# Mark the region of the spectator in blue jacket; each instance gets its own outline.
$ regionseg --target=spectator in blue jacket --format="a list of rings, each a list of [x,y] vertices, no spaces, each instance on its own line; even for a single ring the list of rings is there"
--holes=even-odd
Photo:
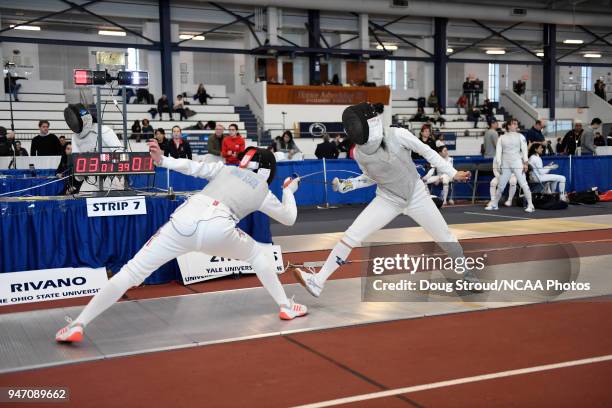
[[[544,134],[543,136],[542,129],[544,128],[544,124],[541,120],[537,120],[532,128],[527,131],[525,135],[527,140],[528,144],[537,143],[544,143],[545,141]]]

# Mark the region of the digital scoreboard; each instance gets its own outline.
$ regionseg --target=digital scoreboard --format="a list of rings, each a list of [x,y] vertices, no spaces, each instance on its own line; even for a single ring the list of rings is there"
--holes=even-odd
[[[72,153],[74,175],[87,176],[121,175],[138,174],[155,174],[155,167],[152,158],[148,152],[115,152],[111,153]]]

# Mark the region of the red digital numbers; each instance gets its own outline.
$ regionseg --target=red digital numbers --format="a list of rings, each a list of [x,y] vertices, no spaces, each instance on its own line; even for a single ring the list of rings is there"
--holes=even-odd
[[[132,160],[132,170],[135,171],[141,171],[142,165],[142,158],[140,157],[133,157]]]
[[[93,156],[90,160],[89,164],[88,168],[89,167],[88,171],[91,173],[96,172],[98,171],[99,159],[94,157]]]
[[[153,159],[149,156],[144,159],[144,170],[147,171],[152,171],[153,169]]]
[[[83,157],[81,157],[77,159],[76,164],[76,172],[79,173],[85,172],[85,171],[87,164],[87,159]]]
[[[119,163],[118,166],[118,171],[121,172],[129,172],[130,170],[130,163],[128,162],[124,163]]]

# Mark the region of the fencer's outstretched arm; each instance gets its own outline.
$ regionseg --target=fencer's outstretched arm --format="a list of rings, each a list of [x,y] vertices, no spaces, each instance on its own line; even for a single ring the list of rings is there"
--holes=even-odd
[[[180,173],[209,180],[213,179],[220,171],[224,166],[224,164],[220,162],[210,164],[198,162],[188,159],[175,159],[171,157],[164,156],[156,140],[148,142],[151,156],[156,165],[180,172]]]
[[[400,128],[390,128],[390,130],[394,131],[399,140],[401,145],[406,148],[417,153],[427,160],[428,162],[440,172],[448,175],[449,177],[454,178],[457,172],[450,163],[443,159],[438,153],[422,142],[419,139],[406,129]]]
[[[360,176],[345,179],[341,180],[337,179],[334,179],[333,183],[337,183],[337,185],[334,185],[334,189],[343,194],[348,192],[362,188],[368,187],[376,184],[377,183],[365,174],[358,175]]]
[[[282,196],[282,203],[270,190],[259,210],[284,225],[290,226],[294,224],[297,217],[297,208],[293,192],[297,190],[298,180],[285,181]]]

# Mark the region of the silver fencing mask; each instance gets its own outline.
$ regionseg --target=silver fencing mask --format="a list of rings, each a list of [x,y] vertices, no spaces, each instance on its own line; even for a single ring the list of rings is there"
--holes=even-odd
[[[383,137],[383,130],[382,121],[378,114],[383,113],[384,107],[382,104],[370,104],[366,102],[350,106],[343,111],[342,120],[345,131],[349,140],[357,145],[363,146],[362,150],[368,153],[375,151],[379,147]]]
[[[68,126],[73,132],[77,134],[82,134],[83,130],[91,127],[93,120],[90,113],[87,109],[83,104],[69,104],[64,111],[64,117],[66,122]]]

